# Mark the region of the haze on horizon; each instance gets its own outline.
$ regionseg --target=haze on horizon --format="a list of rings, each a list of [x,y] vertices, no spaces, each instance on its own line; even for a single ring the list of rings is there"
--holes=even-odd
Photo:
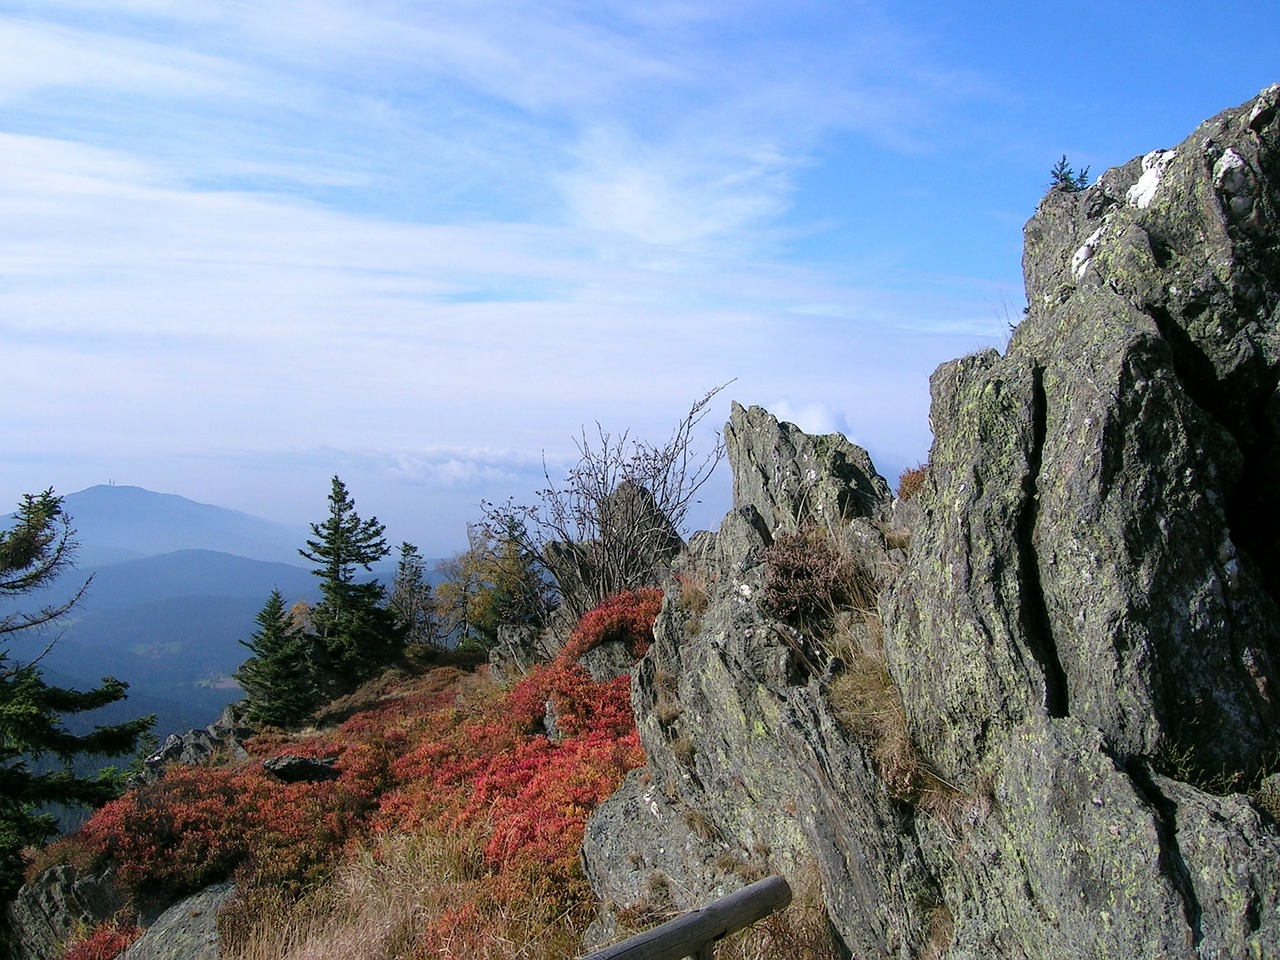
[[[1280,80],[1273,13],[1257,2],[1197,4],[892,2],[669,0],[654,2],[316,0],[305,5],[183,0],[0,2],[0,328],[5,350],[6,441],[0,459],[0,512],[49,485],[64,494],[113,480],[294,524],[321,519],[331,474],[342,475],[361,510],[435,557],[460,546],[480,499],[522,498],[574,458],[573,440],[585,423],[659,442],[698,396],[733,379],[704,424],[718,429],[732,400],[761,405],[811,431],[840,430],[868,448],[889,480],[928,454],[928,375],[939,362],[1004,340],[1022,310],[1021,233],[1060,155],[1094,173],[1182,139],[1202,120]],[[698,524],[712,524],[728,505],[728,476],[721,475]]]

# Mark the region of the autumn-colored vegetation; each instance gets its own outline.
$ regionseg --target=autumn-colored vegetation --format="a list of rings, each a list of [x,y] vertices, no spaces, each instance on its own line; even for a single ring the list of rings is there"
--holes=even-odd
[[[652,639],[652,627],[662,604],[662,590],[650,587],[616,594],[582,616],[577,627],[570,636],[559,658],[561,662],[576,660],[592,649],[606,642],[618,642],[624,644],[632,658],[637,660],[646,653]]]
[[[62,960],[113,960],[143,934],[143,930],[130,922],[113,919],[97,926],[83,939],[66,951]]]
[[[80,832],[56,844],[48,856],[84,864],[114,860],[119,881],[138,896],[187,893],[229,876],[238,880],[241,896],[224,917],[226,941],[250,958],[268,930],[296,929],[299,916],[334,917],[333,910],[316,910],[336,885],[392,867],[407,849],[446,851],[462,893],[436,889],[405,928],[402,956],[478,956],[485,952],[477,938],[491,935],[496,917],[564,939],[589,918],[591,899],[577,855],[587,817],[643,759],[631,709],[627,677],[597,684],[575,661],[575,656],[606,640],[621,641],[637,656],[647,645],[662,593],[649,589],[613,598],[584,617],[561,658],[533,670],[507,691],[488,680],[486,668],[464,669],[446,663],[447,655],[421,653],[424,663],[372,682],[329,712],[333,722],[304,735],[270,730],[245,744],[252,760],[209,767],[174,767],[156,781],[102,807]],[[334,759],[338,778],[314,783],[282,783],[264,770],[261,760],[287,754]],[[111,934],[103,928],[72,948],[63,960],[108,960],[110,943],[125,945],[125,933]]]
[[[899,499],[906,501],[916,497],[923,489],[929,474],[929,465],[925,463],[906,469],[899,475],[898,494]]]

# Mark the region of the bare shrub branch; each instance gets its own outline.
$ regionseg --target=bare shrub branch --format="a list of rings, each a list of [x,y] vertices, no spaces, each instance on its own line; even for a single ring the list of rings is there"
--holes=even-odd
[[[614,436],[597,422],[594,437],[584,428],[575,443],[579,458],[562,483],[553,480],[544,460],[545,488],[537,492],[534,505],[484,503],[485,524],[493,530],[523,529],[528,551],[539,557],[558,586],[564,611],[575,618],[616,593],[656,584],[667,565],[682,546],[688,509],[725,454],[719,433],[712,451],[700,456],[693,451],[693,433],[709,410],[709,404],[726,384],[708,391],[678,423],[666,443],[659,447],[631,437],[629,430]]]

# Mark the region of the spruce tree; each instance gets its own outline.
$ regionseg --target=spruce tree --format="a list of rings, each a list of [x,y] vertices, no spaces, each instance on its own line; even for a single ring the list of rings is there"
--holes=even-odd
[[[403,542],[389,604],[406,644],[425,646],[439,646],[441,638],[436,602],[426,577],[424,561],[416,546],[408,542]]]
[[[254,653],[237,671],[236,678],[245,693],[246,717],[251,723],[284,727],[295,725],[307,719],[319,704],[319,696],[308,641],[287,610],[282,594],[276,589],[256,617],[258,628],[247,641],[239,641]]]
[[[367,571],[390,552],[384,536],[385,528],[376,518],[361,520],[343,482],[336,475],[332,478],[328,517],[323,523],[311,524],[313,536],[298,553],[316,565],[312,572],[321,579],[322,598],[312,611],[312,626],[315,634],[316,658],[325,686],[333,692],[370,677],[394,658],[402,646],[401,632],[397,629],[394,614],[386,608],[383,586],[376,580],[357,580],[357,568]]]
[[[10,648],[0,649],[0,900],[6,900],[22,882],[22,848],[53,838],[57,831],[55,817],[46,809],[51,805],[98,805],[120,793],[122,776],[110,768],[94,777],[79,776],[71,770],[72,761],[83,756],[133,754],[154,721],[151,717],[96,728],[88,734],[76,735],[65,730],[62,718],[112,704],[125,698],[127,685],[109,676],[94,690],[82,692],[46,684],[37,665],[48,645],[36,639],[31,658],[23,663],[9,660]],[[13,526],[0,534],[0,601],[7,602],[50,584],[70,563],[75,546],[69,520],[62,508],[62,500],[49,490],[22,498]],[[16,638],[25,631],[55,622],[70,610],[83,592],[83,586],[69,601],[26,611],[10,611],[0,618],[0,639]],[[31,765],[48,757],[62,762],[62,769],[36,771]]]
[[[1065,153],[1051,170],[1051,181],[1049,185],[1051,189],[1058,189],[1071,193],[1081,192],[1088,188],[1089,166],[1085,167],[1077,173],[1069,163]]]

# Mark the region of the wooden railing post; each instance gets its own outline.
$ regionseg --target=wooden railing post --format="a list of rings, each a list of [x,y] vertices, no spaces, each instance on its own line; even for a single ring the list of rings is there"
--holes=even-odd
[[[682,960],[688,956],[698,960],[712,960],[714,943],[789,905],[792,898],[792,892],[786,880],[780,876],[773,876],[752,884],[705,907],[682,915],[653,929],[585,956],[580,960]]]

